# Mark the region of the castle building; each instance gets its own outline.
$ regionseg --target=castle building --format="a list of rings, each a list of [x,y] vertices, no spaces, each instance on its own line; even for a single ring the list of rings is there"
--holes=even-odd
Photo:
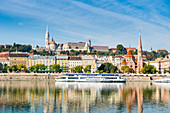
[[[130,48],[127,53],[128,54],[126,54],[124,59],[121,64],[121,67],[126,65],[133,69],[136,73],[140,73],[141,69],[143,68],[143,64],[142,51],[141,35],[139,32],[139,38],[138,49],[138,53],[137,58],[135,58]]]
[[[55,41],[52,37],[51,43],[50,40],[50,35],[49,30],[47,25],[45,36],[45,46],[43,47],[38,47],[37,45],[33,46],[32,45],[32,49],[33,49],[39,52],[45,50],[50,52],[54,54],[55,53],[60,54],[61,51],[72,51],[70,50],[79,51],[86,51],[88,52],[93,51],[108,52],[109,50],[108,46],[93,46],[92,47],[90,38],[87,42],[71,42],[63,43],[65,44],[55,42]]]

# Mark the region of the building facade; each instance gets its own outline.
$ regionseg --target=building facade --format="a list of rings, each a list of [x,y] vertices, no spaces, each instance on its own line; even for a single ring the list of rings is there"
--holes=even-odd
[[[9,66],[18,65],[18,64],[22,64],[26,66],[28,65],[28,54],[27,53],[19,52],[12,52],[14,53],[10,53],[9,56]]]
[[[88,51],[86,52],[94,51],[107,52],[109,51],[109,47],[107,46],[92,46],[90,38],[87,42],[75,42],[59,43],[55,42],[55,41],[52,37],[51,43],[50,40],[50,35],[49,30],[47,25],[45,36],[45,45],[44,47],[40,47],[36,45],[31,47],[33,48],[32,49],[36,50],[37,51],[41,51],[45,50],[53,53],[53,54],[55,53],[60,54],[61,51],[72,51],[70,50],[79,51]]]
[[[78,66],[82,66],[82,61],[81,57],[69,57],[69,62],[68,60],[69,64],[69,72],[74,72],[74,67]]]
[[[59,64],[60,66],[60,70],[61,68],[63,72],[68,72],[68,56],[47,56],[33,55],[34,56],[29,56],[28,59],[28,67],[35,66],[33,65],[39,64],[43,64],[48,67],[47,68],[48,70],[50,65]]]
[[[84,69],[87,65],[91,65],[91,73],[95,73],[96,72],[98,68],[97,67],[97,61],[93,56],[89,55],[86,55],[81,57],[82,59],[82,65]]]

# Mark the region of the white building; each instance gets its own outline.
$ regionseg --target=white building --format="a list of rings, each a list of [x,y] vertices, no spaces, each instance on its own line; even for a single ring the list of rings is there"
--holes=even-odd
[[[82,66],[82,61],[81,57],[69,57],[68,63],[69,67],[69,72],[73,72],[74,68],[74,67],[78,66]]]

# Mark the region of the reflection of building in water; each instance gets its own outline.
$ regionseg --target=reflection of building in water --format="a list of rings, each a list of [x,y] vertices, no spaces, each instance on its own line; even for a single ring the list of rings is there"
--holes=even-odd
[[[13,108],[10,106],[18,106],[22,109],[24,109],[30,112],[42,112],[46,113],[57,112],[91,112],[92,109],[102,110],[106,109],[110,106],[116,106],[114,110],[121,110],[117,107],[121,107],[121,109],[127,109],[123,107],[126,106],[129,112],[131,112],[137,107],[138,113],[141,113],[145,108],[141,106],[147,102],[157,101],[159,103],[164,103],[162,104],[170,103],[170,88],[162,88],[157,86],[153,86],[141,87],[138,85],[131,87],[126,86],[122,87],[118,86],[104,84],[94,84],[87,86],[86,84],[84,87],[80,84],[75,85],[66,84],[66,86],[57,84],[59,85],[54,86],[54,82],[51,86],[51,82],[24,82],[21,84],[18,82],[1,82],[0,85],[0,107],[5,105],[4,110]],[[16,107],[15,112],[17,111]]]

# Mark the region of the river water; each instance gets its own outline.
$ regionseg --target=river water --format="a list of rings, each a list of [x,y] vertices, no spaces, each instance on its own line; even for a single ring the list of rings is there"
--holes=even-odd
[[[155,84],[148,82],[127,82],[126,84],[120,83],[61,83],[56,83],[52,81],[0,81],[0,113],[51,113],[55,112],[60,113],[143,113],[170,113],[170,84]]]

